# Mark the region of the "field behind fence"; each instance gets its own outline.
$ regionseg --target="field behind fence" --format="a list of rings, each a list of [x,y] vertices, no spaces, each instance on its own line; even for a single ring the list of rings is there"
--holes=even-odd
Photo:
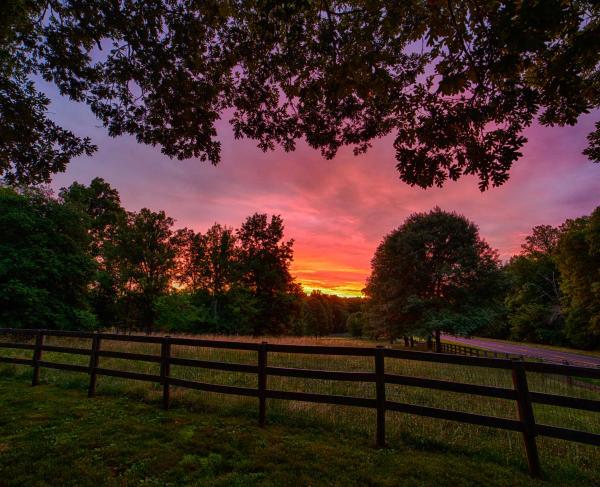
[[[494,455],[499,461],[520,463],[525,457],[532,476],[540,475],[539,451],[545,469],[559,461],[567,468],[595,469],[600,462],[600,397],[597,392],[577,387],[563,377],[582,377],[594,380],[600,379],[600,370],[495,358],[485,358],[375,347],[368,343],[336,340],[325,346],[282,343],[279,339],[268,342],[194,339],[175,337],[137,336],[47,331],[24,331],[1,329],[0,334],[0,363],[8,364],[14,374],[32,374],[33,385],[45,381],[88,387],[90,397],[99,391],[142,395],[148,398],[160,398],[165,409],[174,401],[189,404],[210,404],[220,408],[235,407],[244,411],[255,411],[261,425],[278,418],[328,424],[336,428],[351,428],[373,435],[378,446],[400,440],[427,443],[434,447],[450,446],[479,454]],[[224,402],[222,394],[242,397]]]

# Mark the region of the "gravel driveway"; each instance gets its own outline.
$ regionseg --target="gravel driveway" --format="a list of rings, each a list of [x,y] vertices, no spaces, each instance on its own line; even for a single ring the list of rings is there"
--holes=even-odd
[[[450,335],[443,335],[443,339],[464,345],[485,349],[492,351],[521,355],[533,358],[540,358],[548,362],[562,363],[567,360],[571,365],[590,367],[600,367],[600,356],[593,356],[574,353],[534,347],[525,344],[500,342],[477,338],[470,338],[458,337]]]

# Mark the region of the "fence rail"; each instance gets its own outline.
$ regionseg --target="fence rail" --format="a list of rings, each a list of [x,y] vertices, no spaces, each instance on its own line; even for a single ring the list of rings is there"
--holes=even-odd
[[[32,385],[39,385],[41,367],[86,373],[90,376],[88,396],[95,396],[98,376],[109,376],[157,383],[163,386],[163,408],[169,409],[171,387],[180,387],[218,393],[255,397],[259,398],[259,425],[265,426],[267,399],[275,399],[341,405],[375,409],[377,414],[376,443],[379,448],[385,446],[385,418],[387,410],[520,432],[523,436],[530,474],[536,477],[542,476],[535,436],[543,436],[600,446],[600,434],[564,428],[536,423],[532,404],[537,403],[600,412],[600,401],[528,391],[527,372],[537,372],[600,379],[600,369],[552,364],[525,362],[519,359],[474,356],[390,349],[380,346],[373,348],[290,345],[148,336],[129,336],[105,333],[72,332],[47,330],[21,330],[0,328],[0,335],[35,338],[35,344],[0,342],[0,349],[33,350],[32,359],[26,359],[0,356],[0,363],[32,366],[33,370]],[[386,400],[386,384],[393,384],[511,400],[516,402],[517,420]],[[512,371],[513,389],[385,373],[385,358],[412,360],[507,370]],[[268,353],[332,355],[370,357],[374,359],[372,372],[331,371],[268,366]],[[268,389],[267,382],[269,376],[375,383],[376,398],[369,398]],[[194,367],[257,374],[258,386],[253,388],[198,382],[171,377],[171,365]],[[172,357],[172,346],[202,347],[253,351],[257,353],[257,365],[252,365]],[[160,363],[160,375],[155,375],[109,369],[99,366],[102,357]],[[120,352],[101,349],[105,341],[125,341],[158,344],[162,347],[159,355]],[[43,361],[43,352],[50,352],[90,356],[89,366],[85,366]],[[44,344],[45,337],[64,337],[90,339],[90,348],[64,347]]]
[[[524,359],[524,355],[511,354],[504,352],[490,351],[452,343],[441,342],[441,353],[450,353],[471,356],[480,357],[503,358],[509,359],[513,358]]]

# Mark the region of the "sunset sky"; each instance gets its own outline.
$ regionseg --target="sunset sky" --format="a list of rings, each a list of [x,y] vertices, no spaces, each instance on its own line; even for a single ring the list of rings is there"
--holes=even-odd
[[[562,128],[531,127],[526,134],[529,139],[522,159],[514,166],[509,183],[481,194],[474,178],[465,178],[444,187],[425,190],[411,187],[398,180],[391,138],[378,140],[367,154],[355,157],[349,149],[341,150],[333,161],[325,160],[319,153],[300,142],[295,153],[279,151],[263,153],[252,140],[235,140],[225,117],[218,126],[222,149],[222,163],[215,167],[197,160],[175,161],[161,155],[160,149],[138,144],[133,137],[108,138],[105,130],[86,107],[60,98],[51,86],[45,85],[43,90],[53,98],[51,110],[56,120],[79,135],[90,136],[99,148],[94,157],[82,157],[72,162],[65,173],[55,176],[52,187],[56,190],[76,180],[85,184],[98,175],[119,190],[124,205],[129,211],[147,207],[153,210],[163,209],[176,220],[176,226],[202,231],[215,222],[237,227],[249,215],[255,212],[281,214],[286,226],[286,236],[295,240],[295,256],[292,271],[307,292],[316,289],[341,295],[360,295],[370,268],[370,260],[377,245],[386,234],[398,226],[411,212],[428,210],[435,206],[460,212],[477,224],[483,237],[506,259],[518,250],[525,235],[536,224],[560,224],[564,219],[589,213],[600,204],[600,167],[588,161],[581,153],[598,113],[584,117],[576,127]]]

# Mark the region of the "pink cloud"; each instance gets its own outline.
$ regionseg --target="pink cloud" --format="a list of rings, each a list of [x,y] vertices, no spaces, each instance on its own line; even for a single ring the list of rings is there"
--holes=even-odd
[[[250,213],[259,212],[281,214],[285,221],[287,237],[295,240],[294,274],[310,289],[317,288],[345,294],[357,293],[364,285],[373,253],[381,239],[414,211],[426,211],[437,205],[445,209],[460,212],[478,224],[482,234],[504,259],[518,251],[523,238],[534,225],[543,223],[557,225],[566,219],[591,212],[600,202],[600,169],[581,155],[586,135],[592,128],[595,113],[586,117],[575,127],[550,129],[534,125],[526,134],[530,141],[521,160],[514,166],[509,183],[481,194],[473,177],[466,177],[443,188],[422,189],[409,187],[398,179],[391,139],[378,140],[367,154],[356,157],[348,150],[342,150],[334,160],[328,161],[301,142],[295,152],[260,152],[252,141],[234,139],[226,121],[219,124],[219,132],[223,148],[222,163],[217,167],[195,161],[172,161],[160,154],[159,149],[138,145],[132,137],[110,139],[85,107],[64,102],[54,94],[56,118],[79,133],[91,136],[100,148],[95,157],[74,160],[65,174],[58,175],[51,186],[58,188],[76,180],[87,183],[95,176],[103,177],[120,191],[124,205],[132,211],[142,208],[163,209],[177,220],[177,225],[203,231],[216,221],[236,228]]]

